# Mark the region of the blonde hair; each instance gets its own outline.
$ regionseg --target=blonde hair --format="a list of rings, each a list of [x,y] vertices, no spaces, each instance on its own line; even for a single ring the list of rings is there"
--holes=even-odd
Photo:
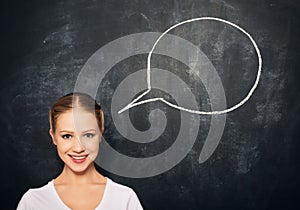
[[[59,115],[63,113],[71,110],[76,107],[77,108],[81,108],[88,112],[94,114],[97,119],[99,129],[102,134],[104,133],[104,115],[100,105],[89,95],[84,93],[74,92],[75,93],[70,93],[58,99],[57,101],[52,107],[49,111],[49,119],[50,127],[54,134],[54,132],[55,132],[57,119]]]

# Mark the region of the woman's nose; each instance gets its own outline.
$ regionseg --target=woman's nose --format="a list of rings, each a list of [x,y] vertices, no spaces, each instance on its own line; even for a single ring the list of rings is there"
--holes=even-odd
[[[73,150],[73,151],[78,152],[78,153],[84,151],[85,149],[85,148],[80,139],[81,138],[75,138],[73,142],[73,148],[72,146]]]

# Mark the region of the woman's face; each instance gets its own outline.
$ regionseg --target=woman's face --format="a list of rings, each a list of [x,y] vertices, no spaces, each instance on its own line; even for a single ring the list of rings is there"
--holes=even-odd
[[[57,147],[58,154],[62,160],[66,165],[68,167],[75,172],[82,172],[94,161],[98,154],[101,135],[95,115],[86,111],[82,109],[72,109],[72,111],[68,111],[63,113],[57,118],[55,134],[50,129],[50,134],[52,138],[53,142]]]

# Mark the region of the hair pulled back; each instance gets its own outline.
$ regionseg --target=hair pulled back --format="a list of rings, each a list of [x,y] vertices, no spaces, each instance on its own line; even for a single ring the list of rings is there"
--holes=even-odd
[[[104,115],[100,105],[89,95],[84,93],[74,92],[75,93],[70,93],[58,99],[57,101],[52,107],[49,112],[49,119],[50,127],[54,134],[54,132],[55,132],[57,120],[60,115],[68,111],[70,111],[74,108],[80,108],[95,115],[100,131],[103,135],[104,131]]]

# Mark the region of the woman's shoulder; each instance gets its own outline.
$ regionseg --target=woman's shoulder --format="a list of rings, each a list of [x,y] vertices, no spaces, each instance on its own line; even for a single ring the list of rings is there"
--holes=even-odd
[[[100,209],[124,209],[137,210],[141,210],[143,209],[140,202],[138,197],[134,190],[130,187],[119,183],[112,180],[107,177],[107,183],[106,188],[104,194],[103,201]],[[118,200],[118,202],[114,201]]]
[[[36,195],[42,193],[47,193],[50,189],[51,182],[53,182],[53,180],[49,180],[51,181],[48,181],[48,183],[44,184],[43,185],[30,188],[25,192],[23,196],[29,197],[30,196]]]
[[[134,191],[131,187],[130,187],[114,181],[107,177],[106,176],[107,181],[107,185],[110,191],[114,191],[114,193],[119,194],[129,195],[135,192]]]
[[[32,197],[38,196],[49,195],[49,191],[51,191],[51,183],[54,181],[52,180],[51,180],[46,183],[38,187],[29,188],[25,194],[27,193],[28,194]]]
[[[37,187],[29,188],[22,196],[18,204],[17,209],[30,209],[34,207],[35,207],[35,210],[38,206],[42,206],[46,203],[53,202],[53,199],[54,197],[51,192],[51,183],[54,181],[52,180],[47,183],[39,187]]]

